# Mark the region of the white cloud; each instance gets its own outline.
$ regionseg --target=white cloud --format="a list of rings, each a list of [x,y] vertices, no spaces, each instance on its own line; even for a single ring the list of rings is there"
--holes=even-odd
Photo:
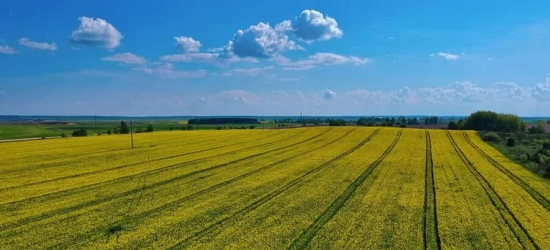
[[[436,54],[430,54],[431,57],[435,57],[436,56],[441,57],[447,60],[456,60],[460,58],[460,56],[459,55],[443,52],[439,52]]]
[[[296,23],[292,26],[295,36],[307,42],[316,41],[329,40],[333,38],[338,38],[342,36],[343,32],[338,26],[337,21],[333,18],[326,16],[325,18],[322,13],[315,10],[304,10],[296,19]]]
[[[306,59],[298,60],[293,62],[285,58],[279,57],[276,61],[281,65],[282,65],[284,70],[305,70],[314,68],[320,66],[324,66],[344,64],[352,64],[358,66],[368,64],[371,60],[367,58],[363,58],[352,56],[349,57],[331,53],[315,53]]]
[[[146,63],[146,59],[140,56],[138,56],[132,53],[126,52],[128,53],[118,53],[112,56],[104,57],[101,59],[107,61],[112,61],[121,63],[125,64],[142,65]]]
[[[230,105],[235,104],[254,105],[260,103],[260,98],[256,95],[250,92],[245,91],[241,90],[233,90],[229,91],[226,91],[216,94],[209,96],[199,98],[203,103],[215,105]]]
[[[536,85],[535,86],[532,91],[532,96],[538,100],[541,101],[550,101],[550,74],[548,74],[546,78],[546,82],[544,83],[539,83]]]
[[[13,48],[6,45],[4,46],[0,45],[0,53],[5,54],[15,54],[18,52],[13,49]]]
[[[263,67],[259,68],[258,67],[254,68],[238,68],[232,69],[228,71],[223,73],[222,76],[242,75],[249,76],[256,76],[265,72],[269,70],[273,69],[273,66],[265,66],[267,67]]]
[[[193,62],[211,64],[218,64],[222,63],[222,59],[220,54],[214,53],[182,53],[184,54],[180,54],[166,55],[161,57],[160,60],[170,62]]]
[[[20,38],[19,40],[19,44],[29,48],[35,49],[48,50],[54,51],[57,50],[57,46],[56,43],[37,42],[33,41],[32,41],[28,38]]]
[[[337,93],[329,89],[328,89],[323,92],[323,96],[325,100],[330,100],[335,99],[337,95],[335,94]]]
[[[119,31],[112,25],[103,19],[99,18],[91,18],[84,16],[79,17],[80,25],[78,29],[72,32],[70,37],[70,41],[76,44],[103,47],[109,49],[113,49],[119,46],[120,42],[123,37]]]
[[[286,51],[304,49],[293,41],[292,42],[285,33],[289,26],[289,21],[285,21],[272,28],[269,24],[261,22],[256,25],[252,25],[245,30],[238,30],[237,32],[227,46],[225,51],[232,53],[237,56],[243,58],[249,57],[254,58],[270,58]]]
[[[199,78],[204,77],[208,74],[205,70],[183,71],[174,70],[173,64],[169,63],[165,63],[163,64],[159,64],[155,67],[145,67],[135,68],[135,70],[141,71],[152,75],[156,75],[161,78],[170,79],[193,78]]]
[[[187,37],[181,36],[179,37],[174,37],[174,38],[176,41],[176,45],[181,48],[184,52],[199,52],[200,48],[202,45],[200,42],[200,41],[195,40],[191,37]]]

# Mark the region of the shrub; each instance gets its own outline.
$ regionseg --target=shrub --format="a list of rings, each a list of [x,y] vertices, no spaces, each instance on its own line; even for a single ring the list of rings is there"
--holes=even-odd
[[[405,128],[408,126],[406,124],[402,124],[398,127]]]
[[[524,163],[529,161],[529,155],[527,154],[523,154],[518,157],[518,161],[522,162]]]
[[[550,163],[549,161],[549,157],[544,155],[545,154],[539,153],[537,153],[536,158],[537,162],[541,164],[544,164],[548,162]]]
[[[492,133],[488,133],[484,135],[483,135],[482,139],[485,141],[492,142],[498,142],[502,139],[495,133],[490,132]]]
[[[191,125],[185,125],[181,127],[181,130],[194,130],[194,127]]]
[[[139,128],[134,132],[137,133],[141,133],[146,132],[142,129],[144,128]]]
[[[450,121],[447,127],[449,130],[457,130],[458,128],[458,126],[456,122],[452,121]]]
[[[329,122],[329,126],[345,126],[346,124],[347,123],[343,120],[339,119],[340,120],[330,120]]]
[[[511,137],[507,139],[507,141],[506,146],[510,147],[514,147],[516,143],[516,140],[513,138]]]
[[[152,125],[148,125],[146,129],[146,132],[153,132],[153,126]]]
[[[546,140],[548,141],[544,141],[543,144],[543,149],[546,149],[550,150],[550,140]]]
[[[82,127],[80,129],[73,132],[72,135],[74,137],[83,137],[88,135],[87,130]]]
[[[111,131],[112,130],[108,129],[107,134],[110,135],[111,133]]]
[[[253,129],[257,128],[255,127],[257,126],[252,125],[248,128]]]

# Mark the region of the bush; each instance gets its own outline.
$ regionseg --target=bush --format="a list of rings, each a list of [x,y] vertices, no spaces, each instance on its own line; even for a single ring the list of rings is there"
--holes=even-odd
[[[248,128],[251,129],[255,129],[256,127],[257,126],[252,125]]]
[[[518,161],[525,163],[529,161],[529,155],[527,154],[523,154],[518,157]]]
[[[148,125],[146,129],[146,132],[153,132],[153,126],[152,125]]]
[[[450,130],[457,130],[458,128],[458,126],[456,122],[452,121],[450,121],[447,128]]]
[[[72,135],[74,137],[84,137],[88,135],[87,130],[82,127],[80,129],[73,132]]]
[[[343,120],[340,119],[336,120],[330,120],[329,122],[329,126],[345,126],[346,124],[347,123]]]
[[[110,135],[111,133],[111,131],[112,130],[108,129],[107,134]]]
[[[528,128],[528,132],[532,134],[544,134],[546,131],[546,125],[544,121],[537,121],[532,127]]]
[[[544,155],[545,154],[540,153],[537,153],[536,158],[537,162],[541,164],[550,163],[549,161],[549,157]]]
[[[402,124],[398,127],[405,128],[408,126],[406,124]]]
[[[485,141],[492,142],[497,142],[501,141],[501,138],[495,133],[488,133],[484,135],[483,135],[482,139]]]
[[[190,125],[185,125],[181,127],[181,130],[194,130],[194,127]]]
[[[515,139],[511,137],[507,139],[507,141],[506,146],[510,147],[514,147],[516,143]]]
[[[142,129],[144,128],[139,128],[134,132],[137,133],[141,133],[146,132]]]
[[[550,150],[550,140],[546,140],[548,141],[544,141],[543,144],[543,149],[546,149]]]

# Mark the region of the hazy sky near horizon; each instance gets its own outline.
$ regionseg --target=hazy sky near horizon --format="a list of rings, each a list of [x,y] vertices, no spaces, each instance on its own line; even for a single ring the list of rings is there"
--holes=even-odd
[[[527,116],[549,116],[550,98],[550,18],[548,1],[382,1],[226,1],[76,1],[2,0],[0,4],[0,115],[127,115],[131,116],[162,115],[297,115],[302,112],[306,115],[466,115],[476,110],[485,109]]]

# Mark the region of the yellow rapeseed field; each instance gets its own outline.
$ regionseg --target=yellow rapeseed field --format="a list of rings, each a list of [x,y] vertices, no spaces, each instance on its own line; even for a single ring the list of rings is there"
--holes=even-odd
[[[134,134],[135,148],[131,149],[129,135],[121,135],[0,143],[0,249],[523,249],[550,249],[550,183],[511,161],[480,139],[475,132],[367,127],[314,127],[286,129],[205,131],[177,131]]]

